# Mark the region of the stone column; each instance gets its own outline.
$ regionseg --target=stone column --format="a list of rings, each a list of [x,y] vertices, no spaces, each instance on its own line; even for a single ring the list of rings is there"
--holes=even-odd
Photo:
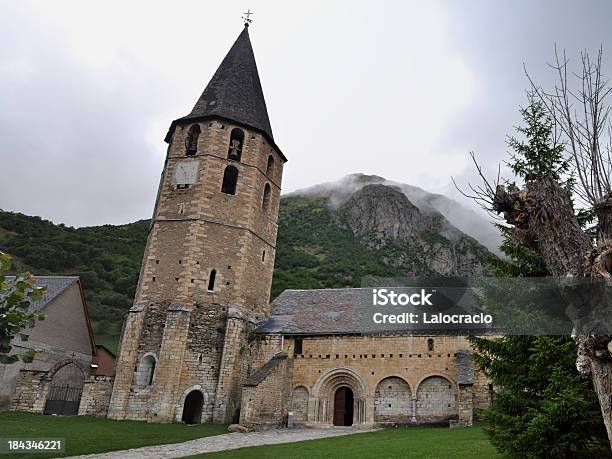
[[[176,300],[169,306],[160,350],[158,363],[155,369],[151,398],[149,420],[156,422],[173,422],[182,367],[187,340],[191,315],[193,304]]]
[[[116,372],[114,385],[108,412],[108,418],[113,419],[125,419],[127,416],[126,407],[130,394],[133,376],[138,356],[138,345],[145,315],[143,303],[137,303],[130,308],[125,324],[120,347],[120,352],[117,357],[116,366]]]
[[[472,385],[464,385],[459,385],[458,402],[458,420],[456,424],[451,427],[467,427],[473,425],[473,408]]]
[[[248,329],[247,324],[256,322],[245,313],[234,307],[229,307],[222,355],[220,365],[213,412],[213,422],[220,423],[226,423],[233,422],[232,418],[240,405],[242,390],[242,386],[246,379],[247,367],[242,354],[246,351],[248,336]]]

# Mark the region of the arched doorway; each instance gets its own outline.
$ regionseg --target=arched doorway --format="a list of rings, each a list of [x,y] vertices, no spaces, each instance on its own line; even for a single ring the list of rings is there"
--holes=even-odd
[[[351,426],[353,423],[353,415],[354,397],[353,392],[349,387],[343,386],[336,390],[334,397],[334,409],[333,424],[337,426]]]
[[[53,376],[50,384],[48,394],[43,413],[46,414],[71,415],[76,415],[79,409],[84,381],[84,375],[82,370],[75,364],[71,362],[66,364],[58,369]]]
[[[188,424],[197,424],[201,423],[202,414],[204,398],[202,393],[198,390],[194,390],[189,393],[185,399],[182,415],[182,421]]]

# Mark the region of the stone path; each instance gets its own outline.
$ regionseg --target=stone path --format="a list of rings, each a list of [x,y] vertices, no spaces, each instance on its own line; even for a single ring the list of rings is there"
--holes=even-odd
[[[72,458],[98,458],[102,459],[127,458],[176,458],[190,455],[234,449],[254,446],[287,443],[354,434],[379,430],[374,429],[347,427],[332,427],[328,428],[312,428],[281,429],[259,432],[237,433],[231,433],[214,436],[206,437],[181,443],[152,446],[106,453],[80,456],[72,456]]]

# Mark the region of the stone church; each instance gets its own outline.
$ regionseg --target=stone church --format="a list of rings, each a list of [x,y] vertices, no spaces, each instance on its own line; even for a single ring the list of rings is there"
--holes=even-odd
[[[287,158],[275,142],[246,25],[189,114],[172,122],[165,140],[168,147],[134,304],[124,323],[108,417],[156,422],[239,423],[252,428],[287,425],[288,419],[302,425],[350,425],[440,423],[453,426],[471,425],[474,413],[488,404],[491,386],[473,367],[464,337],[422,333],[379,334],[362,332],[352,319],[352,295],[359,289],[286,290],[270,305],[270,291],[274,266],[282,175]]]

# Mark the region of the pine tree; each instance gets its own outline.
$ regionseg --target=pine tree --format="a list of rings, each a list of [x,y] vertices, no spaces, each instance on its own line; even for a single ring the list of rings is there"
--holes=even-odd
[[[476,364],[493,382],[495,389],[490,407],[485,414],[488,424],[487,432],[497,449],[514,457],[541,458],[598,457],[610,457],[607,447],[607,437],[597,397],[590,379],[583,378],[576,369],[576,345],[570,336],[538,336],[516,335],[493,339],[469,337],[475,351],[473,355]],[[545,115],[540,104],[534,101],[521,112],[528,127],[516,129],[527,139],[521,141],[511,137],[507,143],[515,152],[509,165],[517,176],[527,181],[549,174],[559,181],[569,168],[563,157],[563,148],[556,144],[553,135],[552,121]],[[490,259],[491,268],[497,277],[541,277],[549,274],[540,255],[514,240],[508,228],[500,225],[503,241],[501,248],[507,259]]]

